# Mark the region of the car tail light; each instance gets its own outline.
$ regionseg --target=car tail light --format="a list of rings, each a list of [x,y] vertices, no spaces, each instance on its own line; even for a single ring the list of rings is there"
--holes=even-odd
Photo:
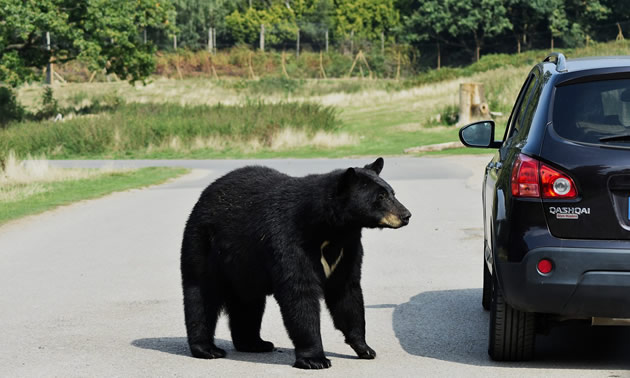
[[[553,269],[553,264],[551,260],[547,259],[541,259],[538,263],[537,265],[537,269],[540,273],[545,275],[550,273]]]
[[[520,197],[540,197],[539,182],[539,162],[534,159],[522,154],[520,154],[517,158],[512,171],[511,184],[513,196]]]
[[[576,198],[577,193],[574,182],[571,178],[555,169],[549,167],[542,163],[540,169],[542,188],[542,194],[543,198]]]
[[[577,191],[576,186],[572,179],[564,173],[556,169],[550,167],[526,155],[519,154],[513,167],[511,179],[512,196],[518,197],[568,199],[577,198]]]

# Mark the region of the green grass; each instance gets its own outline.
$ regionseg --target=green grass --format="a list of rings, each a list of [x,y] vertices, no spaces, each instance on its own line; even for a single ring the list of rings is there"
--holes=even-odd
[[[40,213],[81,200],[91,199],[104,196],[113,192],[159,184],[169,179],[186,173],[188,170],[181,168],[160,168],[155,167],[129,171],[124,171],[108,173],[91,178],[68,181],[60,181],[41,184],[45,187],[43,192],[15,201],[0,202],[0,224],[26,216]]]
[[[494,120],[500,128],[504,126],[521,85],[532,65],[545,57],[548,51],[539,50],[510,55],[502,54],[485,55],[479,62],[469,66],[429,71],[407,81],[341,79],[323,80],[264,77],[260,80],[215,80],[204,78],[177,80],[157,78],[147,86],[137,85],[132,87],[125,83],[103,83],[61,84],[54,89],[61,107],[71,107],[90,98],[121,98],[129,104],[143,105],[127,105],[103,117],[83,118],[56,124],[46,122],[17,128],[21,137],[0,133],[0,152],[13,145],[26,146],[20,152],[42,152],[58,158],[213,158],[336,157],[370,155],[402,155],[405,148],[458,140],[458,128],[444,121],[458,103],[459,84],[463,82],[478,82],[484,84],[486,97],[492,111],[504,113]],[[275,132],[286,127],[302,127],[311,134],[317,130],[326,131],[332,140],[344,134],[355,138],[351,143],[316,146],[304,143],[278,148],[270,145]],[[599,55],[625,55],[630,51],[630,41],[592,44],[587,48],[561,50],[570,58]],[[19,99],[32,110],[41,94],[41,87],[32,85],[20,88]],[[234,122],[224,122],[219,127],[205,115],[220,104],[223,112],[231,111]],[[300,103],[316,104],[320,107],[297,119]],[[197,134],[208,138],[217,134],[222,140],[207,140],[194,146],[190,142]],[[261,127],[247,128],[243,124],[268,117]],[[246,106],[263,100],[266,105],[256,108]],[[260,144],[252,146],[251,138],[257,138]],[[66,124],[73,125],[70,132],[65,132]],[[436,121],[438,113],[443,121]]]
[[[114,111],[101,116],[80,117],[61,122],[24,122],[11,125],[0,132],[0,157],[12,149],[19,157],[33,154],[59,158],[105,156],[136,156],[147,153],[169,151],[185,154],[189,151],[206,147],[221,151],[227,145],[252,141],[265,145],[272,145],[274,136],[283,129],[289,128],[311,134],[335,131],[339,125],[334,108],[310,103],[284,103],[268,104],[258,101],[252,101],[241,105],[191,105],[183,106],[176,104],[133,104],[122,105]]]

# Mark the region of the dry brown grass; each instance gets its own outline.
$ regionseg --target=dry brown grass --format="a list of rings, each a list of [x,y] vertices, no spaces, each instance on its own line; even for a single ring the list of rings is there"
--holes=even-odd
[[[47,184],[52,182],[76,180],[93,177],[112,172],[112,168],[94,169],[67,169],[54,167],[50,165],[48,161],[42,158],[32,158],[22,161],[16,158],[15,154],[10,152],[7,158],[0,167],[0,203],[17,201],[25,199],[33,195],[48,191]]]

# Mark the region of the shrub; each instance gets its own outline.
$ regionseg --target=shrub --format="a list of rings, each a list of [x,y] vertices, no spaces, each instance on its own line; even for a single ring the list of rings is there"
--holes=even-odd
[[[18,103],[15,93],[11,88],[5,87],[0,87],[0,128],[5,127],[6,124],[13,121],[20,121],[24,118],[25,112],[24,108]]]

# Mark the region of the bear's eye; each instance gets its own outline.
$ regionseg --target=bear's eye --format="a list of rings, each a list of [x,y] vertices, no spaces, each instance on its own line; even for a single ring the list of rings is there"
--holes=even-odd
[[[377,198],[379,202],[380,201],[384,201],[386,199],[387,195],[385,192],[380,192],[382,193],[379,193]]]

